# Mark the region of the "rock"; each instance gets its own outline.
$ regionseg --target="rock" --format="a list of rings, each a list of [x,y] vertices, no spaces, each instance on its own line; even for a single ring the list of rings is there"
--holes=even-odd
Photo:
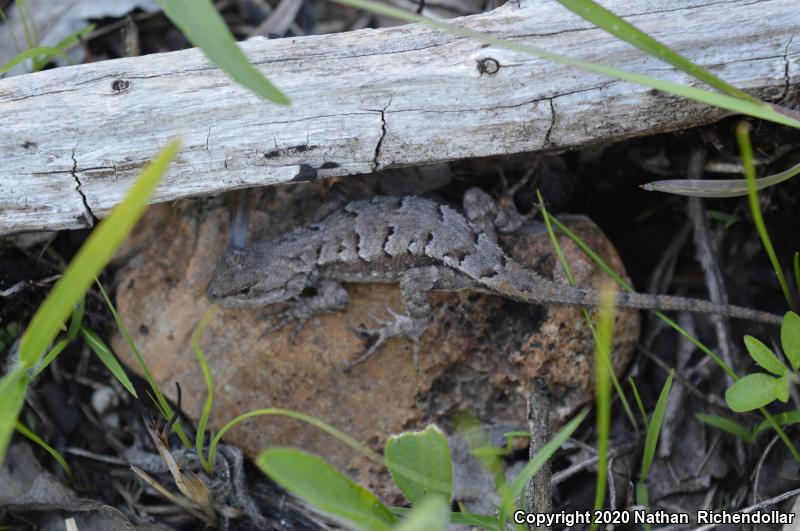
[[[466,413],[485,423],[525,426],[527,387],[533,376],[546,375],[553,393],[554,417],[560,422],[592,398],[592,336],[580,309],[561,306],[539,307],[472,293],[430,295],[435,315],[423,339],[419,372],[414,368],[411,343],[403,339],[392,340],[370,360],[346,373],[341,369],[365,349],[365,340],[349,328],[374,325],[373,318],[388,318],[387,307],[403,310],[397,285],[347,285],[351,300],[346,311],[311,319],[292,342],[293,326],[262,336],[271,323],[262,310],[222,310],[207,329],[201,343],[214,377],[215,395],[212,424],[216,428],[238,415],[257,408],[281,407],[316,416],[380,452],[388,435],[432,423],[451,429],[453,415]],[[222,198],[205,201],[191,200],[151,208],[122,255],[130,257],[116,275],[116,300],[120,313],[155,377],[169,397],[174,398],[174,381],[181,384],[183,410],[197,419],[206,396],[206,388],[189,338],[209,305],[203,295],[226,240],[229,211]],[[319,454],[381,495],[393,492],[382,469],[316,428],[295,420],[272,416],[251,419],[229,432],[225,439],[252,456],[270,445],[291,445]],[[304,184],[247,192],[254,200],[251,232],[269,238],[310,220],[325,194],[320,184]],[[532,223],[502,241],[517,260],[560,282],[567,282],[544,229]],[[624,272],[618,255],[601,231],[588,218],[563,217],[570,227],[619,272]],[[614,364],[618,371],[626,366],[639,333],[639,313],[628,311],[620,314],[614,340]],[[567,237],[559,238],[579,284],[598,286],[607,278]],[[114,348],[131,367],[137,367],[121,336],[113,339]]]

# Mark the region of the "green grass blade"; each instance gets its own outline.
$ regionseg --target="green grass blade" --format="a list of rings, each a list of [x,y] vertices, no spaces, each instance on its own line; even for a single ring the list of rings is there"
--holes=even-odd
[[[727,418],[708,414],[699,413],[695,415],[698,420],[708,425],[726,432],[736,437],[749,444],[754,443],[754,434],[746,428],[734,421]],[[769,426],[768,421],[764,421],[768,428]]]
[[[92,32],[96,28],[95,24],[90,24],[70,34],[58,42],[54,47],[60,50],[65,51],[75,45],[78,41]]]
[[[516,500],[522,493],[528,483],[531,479],[539,470],[555,453],[579,426],[588,414],[588,409],[584,410],[567,423],[563,428],[530,459],[511,484],[506,495],[502,501],[502,505],[506,510],[506,514],[510,514],[510,509],[513,507]]]
[[[668,401],[674,374],[671,371],[661,391],[648,427],[642,459],[642,464],[640,474],[640,480],[646,482],[653,462]]]
[[[793,258],[793,266],[795,278],[795,286],[799,293],[800,291],[800,252],[796,251]]]
[[[69,465],[62,455],[49,445],[42,439],[20,422],[18,420],[15,425],[15,429],[21,434],[29,439],[49,453],[58,463],[68,476],[72,476],[72,471]]]
[[[88,289],[93,279],[108,262],[124,238],[130,231],[143,213],[154,190],[177,151],[179,143],[175,141],[167,146],[145,169],[120,203],[116,206],[107,219],[101,222],[91,234],[33,317],[21,340],[20,351],[20,360],[25,368],[31,368],[44,353],[48,345],[51,344],[72,309]]]
[[[211,61],[238,83],[264,99],[283,105],[290,105],[290,100],[282,93],[255,68],[238,45],[226,24],[210,0],[158,0],[169,18],[182,32],[193,45],[199,47]]]
[[[39,46],[30,48],[20,53],[14,57],[5,64],[0,67],[0,75],[5,74],[19,64],[27,60],[47,60],[58,55],[64,56],[64,52],[58,48]],[[37,69],[34,66],[34,71]]]
[[[677,180],[662,180],[644,184],[640,187],[647,191],[657,191],[685,196],[708,198],[728,198],[744,196],[748,194],[748,179],[699,180],[679,179]],[[755,179],[756,190],[761,190],[785,182],[800,173],[800,163],[788,169],[775,175]]]
[[[794,307],[793,295],[785,278],[767,230],[761,210],[755,182],[755,168],[753,160],[753,151],[749,135],[749,125],[745,122],[740,122],[736,129],[736,136],[740,149],[742,162],[744,166],[745,174],[748,184],[748,198],[753,219],[765,250],[767,253],[789,306]]]
[[[373,494],[347,477],[325,461],[318,457],[303,451],[291,448],[272,448],[264,451],[257,457],[257,464],[261,470],[284,489],[301,498],[314,507],[338,520],[354,525],[359,529],[373,531],[388,531],[397,519],[387,507]]]
[[[69,339],[62,339],[56,343],[53,347],[32,370],[32,376],[36,377],[69,345],[70,341]]]
[[[67,333],[67,339],[71,341],[75,339],[79,334],[82,323],[84,313],[85,301],[85,294],[75,306]]]
[[[560,4],[618,38],[642,50],[656,58],[669,64],[726,94],[733,97],[754,102],[759,101],[745,92],[729,84],[708,71],[690,61],[662,43],[651,37],[634,26],[591,0],[557,0]]]
[[[80,330],[82,336],[95,354],[124,388],[133,396],[139,398],[132,383],[117,359],[111,350],[94,331],[83,325]]]
[[[371,450],[353,438],[334,427],[315,417],[302,413],[290,410],[279,408],[264,408],[250,411],[241,415],[226,423],[212,439],[209,448],[209,460],[212,466],[212,468],[215,461],[216,449],[219,443],[227,431],[244,421],[254,417],[275,415],[284,416],[305,422],[327,433],[373,461],[380,464],[384,464],[384,458],[379,454]]]
[[[19,18],[22,25],[28,48],[35,46],[39,41],[37,31],[29,15],[25,4],[25,0],[15,0],[15,4],[17,9]]]
[[[649,497],[647,483],[649,472],[653,462],[668,401],[674,373],[671,371],[662,389],[647,430],[642,458],[642,463],[639,480],[636,486],[636,495],[637,503],[646,508],[649,506]],[[650,529],[650,524],[643,527],[648,530]]]
[[[800,423],[800,410],[796,410],[775,415],[774,422],[782,426],[788,426]],[[763,420],[753,431],[754,438],[756,437],[766,430],[772,427],[770,420]]]
[[[0,379],[0,465],[3,463],[11,436],[24,401],[25,394],[30,380],[27,371],[24,367],[18,367],[12,370]]]
[[[800,121],[778,112],[769,104],[762,102],[755,102],[650,77],[562,56],[520,43],[502,39],[486,33],[469,30],[450,23],[430,19],[402,10],[367,0],[328,0],[336,3],[409,22],[419,23],[431,28],[444,30],[459,36],[474,39],[483,43],[542,58],[557,63],[606,76],[634,83],[724,109],[800,129]]]
[[[137,361],[139,367],[153,394],[148,393],[151,399],[165,419],[171,421],[175,414],[169,403],[154,378],[146,363],[144,357],[135,344],[127,327],[122,320],[104,287],[98,279],[95,279],[96,284],[102,296],[126,342]],[[172,428],[179,438],[184,448],[191,448],[191,442],[182,427],[180,420],[172,423]]]
[[[213,405],[214,393],[214,389],[213,378],[205,356],[199,344],[207,326],[216,315],[215,307],[211,307],[205,314],[195,329],[192,335],[191,343],[202,371],[207,390],[207,397],[202,410],[198,423],[196,434],[195,447],[202,464],[207,471],[211,473],[211,467],[209,462],[205,457],[203,450],[207,425]]]
[[[612,288],[601,291],[600,304],[598,311],[597,338],[595,346],[595,388],[598,464],[597,462],[596,491],[594,506],[594,510],[601,510],[604,504],[607,482],[608,452],[611,418],[611,387],[608,367],[610,363],[615,317],[614,300],[616,291]],[[591,530],[597,529],[597,524],[592,523]]]
[[[552,226],[551,219],[557,221],[550,216],[539,190],[537,188],[537,196],[539,203],[539,207],[545,222],[549,238],[556,252],[558,258],[571,286],[576,286],[576,282],[573,274],[559,243]],[[607,369],[616,392],[627,415],[635,431],[639,430],[631,407],[624,393],[616,375],[609,355],[607,359]],[[598,341],[598,336],[588,310],[584,307],[582,311],[586,322],[592,334],[596,345]],[[605,267],[604,270],[610,277],[622,279],[614,271],[609,268]]]
[[[647,429],[649,422],[644,405],[637,387],[632,377],[628,377],[628,381],[634,395],[634,398],[640,413],[642,417],[645,430]]]

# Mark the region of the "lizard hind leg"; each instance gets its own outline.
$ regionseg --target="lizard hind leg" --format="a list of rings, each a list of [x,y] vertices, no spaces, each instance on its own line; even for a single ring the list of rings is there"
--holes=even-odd
[[[419,366],[421,339],[430,321],[431,315],[431,307],[426,295],[430,291],[455,291],[479,287],[476,282],[466,276],[444,266],[424,266],[410,269],[404,273],[400,280],[400,289],[407,314],[402,315],[387,307],[387,311],[394,320],[373,319],[382,327],[371,329],[364,327],[353,327],[352,330],[358,333],[376,338],[367,350],[347,366],[348,370],[372,357],[387,340],[394,337],[405,337],[413,341],[414,365],[418,371]]]

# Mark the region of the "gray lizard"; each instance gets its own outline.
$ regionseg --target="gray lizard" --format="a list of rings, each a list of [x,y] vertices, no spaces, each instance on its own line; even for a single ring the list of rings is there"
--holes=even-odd
[[[375,329],[361,328],[357,331],[375,336],[377,340],[347,368],[366,361],[391,337],[408,337],[414,342],[414,363],[418,364],[420,339],[428,324],[431,312],[426,292],[468,290],[503,296],[517,301],[539,304],[562,304],[593,307],[599,303],[599,292],[595,289],[560,285],[515,262],[498,245],[496,232],[515,230],[523,221],[518,213],[502,206],[480,189],[472,188],[464,195],[464,214],[446,205],[416,196],[400,197],[380,196],[350,203],[316,223],[294,229],[271,241],[256,242],[243,249],[231,249],[221,258],[206,295],[224,307],[253,308],[279,304],[286,306],[276,329],[294,321],[302,324],[314,315],[346,308],[348,295],[342,283],[399,283],[406,313],[401,315],[389,309],[393,321],[376,321],[382,326]],[[719,314],[780,325],[781,316],[736,306],[723,306],[702,300],[671,296],[621,292],[616,294],[616,306],[626,308],[672,310]]]

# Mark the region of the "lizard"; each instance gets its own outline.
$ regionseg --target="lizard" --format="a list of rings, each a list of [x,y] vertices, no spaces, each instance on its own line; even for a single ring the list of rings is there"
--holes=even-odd
[[[354,327],[355,332],[375,337],[375,341],[345,369],[351,368],[369,359],[389,338],[406,337],[413,341],[415,367],[419,362],[420,340],[430,320],[431,309],[426,292],[467,290],[497,295],[520,302],[536,304],[562,304],[596,308],[600,297],[598,289],[562,285],[546,278],[513,260],[498,244],[497,233],[515,231],[525,220],[515,209],[502,205],[481,189],[472,187],[464,194],[463,213],[445,204],[418,196],[379,196],[349,203],[315,223],[293,229],[272,240],[258,241],[245,247],[228,249],[219,260],[206,293],[208,299],[226,308],[258,308],[280,304],[285,308],[272,332],[292,322],[299,322],[297,330],[314,315],[345,309],[349,297],[343,283],[399,283],[405,314],[386,309],[394,320],[376,320],[380,328]],[[631,292],[616,292],[616,307],[718,314],[779,325],[782,316],[737,306],[715,304],[706,300]]]

